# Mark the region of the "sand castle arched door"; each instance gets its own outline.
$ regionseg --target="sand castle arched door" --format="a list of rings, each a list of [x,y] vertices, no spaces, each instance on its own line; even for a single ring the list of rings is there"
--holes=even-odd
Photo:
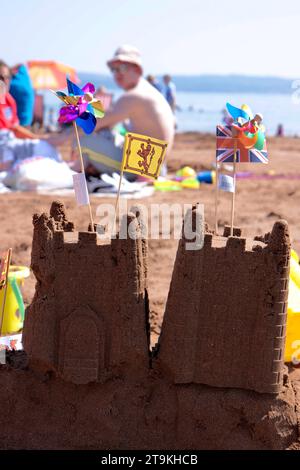
[[[99,318],[89,307],[83,307],[75,310],[66,318],[61,321],[60,326],[60,340],[59,369],[65,379],[77,384],[84,384],[98,380],[100,372],[104,367],[104,343],[105,339],[103,322]]]

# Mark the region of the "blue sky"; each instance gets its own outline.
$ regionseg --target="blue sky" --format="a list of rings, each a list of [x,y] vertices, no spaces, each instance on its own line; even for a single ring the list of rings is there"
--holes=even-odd
[[[0,0],[1,30],[0,57],[12,65],[23,61],[37,59],[57,60],[72,66],[81,71],[107,73],[106,61],[120,44],[134,44],[142,51],[144,62],[145,73],[200,74],[226,74],[231,73],[255,75],[275,75],[294,78],[300,78],[299,46],[300,42],[300,0],[247,0],[231,0],[227,2],[223,0],[84,0]]]

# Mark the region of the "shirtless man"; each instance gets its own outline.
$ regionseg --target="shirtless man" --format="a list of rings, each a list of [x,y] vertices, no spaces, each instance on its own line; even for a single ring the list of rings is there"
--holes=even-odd
[[[126,45],[118,48],[113,58],[107,63],[118,86],[122,88],[125,92],[102,119],[97,119],[96,133],[81,138],[81,144],[86,167],[91,164],[98,172],[108,172],[119,171],[123,150],[123,142],[120,138],[118,143],[112,132],[102,132],[106,128],[111,128],[117,124],[126,122],[126,129],[129,131],[168,141],[168,152],[170,152],[174,137],[174,117],[171,109],[163,95],[142,77],[143,72],[141,59],[139,51],[135,47]],[[131,174],[126,175],[131,178],[136,176]]]

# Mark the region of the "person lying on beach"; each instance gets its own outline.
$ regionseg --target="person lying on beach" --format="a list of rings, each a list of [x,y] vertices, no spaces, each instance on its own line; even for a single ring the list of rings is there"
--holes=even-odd
[[[126,130],[151,137],[168,141],[168,152],[170,152],[174,137],[174,117],[170,107],[162,94],[143,78],[143,71],[140,53],[134,46],[124,45],[117,49],[112,59],[107,62],[115,81],[125,92],[117,101],[102,119],[98,120],[94,134],[81,137],[81,145],[86,168],[91,165],[99,173],[111,173],[120,170],[120,164],[122,160],[124,137],[109,130],[119,123],[125,123]],[[137,175],[127,173],[127,177],[132,180]]]
[[[61,159],[60,155],[53,145],[55,145],[55,139],[51,139],[46,135],[35,134],[28,129],[20,125],[17,113],[17,106],[15,101],[8,91],[11,78],[10,68],[2,61],[0,61],[0,74],[1,88],[0,92],[1,96],[0,103],[0,162],[2,171],[7,169],[15,162],[28,157],[35,156],[45,156],[60,161]]]

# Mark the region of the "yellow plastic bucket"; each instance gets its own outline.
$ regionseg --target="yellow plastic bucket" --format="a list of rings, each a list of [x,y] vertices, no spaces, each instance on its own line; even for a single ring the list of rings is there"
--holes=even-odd
[[[293,249],[291,253],[290,268],[289,293],[288,304],[287,327],[286,335],[285,358],[285,362],[293,362],[296,364],[300,362],[300,271],[299,258]]]
[[[22,329],[24,321],[24,306],[22,296],[20,289],[23,284],[25,279],[29,277],[30,271],[28,267],[22,266],[13,266],[11,265],[9,269],[7,292],[4,313],[2,327],[0,334],[3,335],[15,333]],[[0,314],[1,314],[4,297],[5,288],[0,291]]]

